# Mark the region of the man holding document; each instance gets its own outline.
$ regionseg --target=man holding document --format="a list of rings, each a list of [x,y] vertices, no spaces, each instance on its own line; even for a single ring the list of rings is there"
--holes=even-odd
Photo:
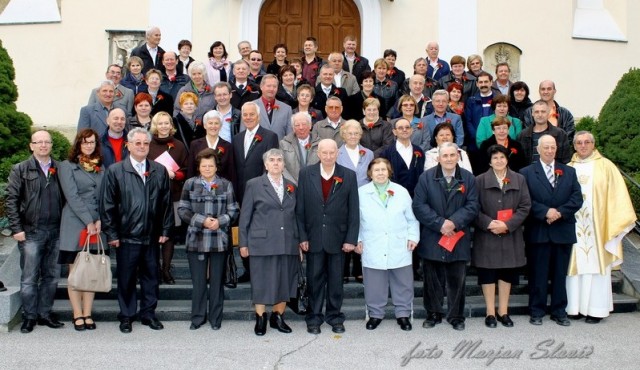
[[[459,154],[457,145],[453,143],[442,143],[439,148],[439,164],[423,173],[418,180],[413,201],[413,211],[421,226],[421,231],[418,252],[423,261],[424,281],[424,305],[427,312],[427,318],[423,324],[424,328],[431,328],[440,323],[445,313],[443,308],[444,288],[446,285],[447,307],[446,318],[455,330],[464,330],[465,326],[464,319],[466,264],[471,258],[471,238],[470,227],[479,212],[479,204],[475,181],[472,173],[458,166]]]

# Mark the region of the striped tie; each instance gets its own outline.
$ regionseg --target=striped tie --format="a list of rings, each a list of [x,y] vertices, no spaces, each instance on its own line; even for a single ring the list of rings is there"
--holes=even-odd
[[[546,167],[546,175],[552,187],[555,187],[555,178],[553,172],[553,167],[550,165],[545,165]]]

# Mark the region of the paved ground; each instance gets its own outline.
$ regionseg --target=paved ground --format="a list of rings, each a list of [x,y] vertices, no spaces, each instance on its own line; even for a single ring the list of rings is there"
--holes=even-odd
[[[479,369],[483,368],[506,369],[592,369],[597,368],[638,369],[637,351],[640,328],[640,312],[613,315],[596,326],[576,321],[569,328],[561,327],[547,319],[541,327],[529,325],[527,316],[514,316],[515,328],[485,328],[482,318],[467,319],[467,330],[456,332],[446,323],[431,329],[422,329],[421,322],[415,322],[413,331],[407,333],[400,330],[395,321],[386,320],[374,331],[366,331],[363,321],[346,321],[346,333],[336,336],[326,324],[319,336],[309,335],[303,321],[292,321],[293,334],[281,334],[269,328],[264,338],[253,335],[253,323],[249,321],[224,321],[221,331],[212,331],[207,325],[196,331],[188,330],[189,323],[180,321],[166,322],[164,331],[154,331],[136,322],[133,333],[126,335],[119,333],[117,322],[97,322],[98,328],[95,332],[75,332],[68,322],[64,329],[56,330],[38,326],[32,334],[21,334],[17,327],[9,333],[0,334],[0,369],[77,369],[113,369],[117,368],[140,369],[341,369],[391,369],[405,367],[410,369],[443,368]],[[497,355],[514,358],[490,360]]]

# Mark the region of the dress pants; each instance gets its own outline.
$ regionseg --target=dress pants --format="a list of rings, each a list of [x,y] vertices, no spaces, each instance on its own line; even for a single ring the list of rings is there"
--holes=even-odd
[[[192,294],[192,307],[191,322],[196,325],[202,325],[207,319],[207,305],[209,314],[209,321],[212,326],[221,326],[224,297],[223,275],[225,258],[226,252],[210,252],[206,253],[188,252],[187,255],[193,285]],[[207,290],[207,273],[209,277],[209,286]]]
[[[369,316],[373,318],[383,319],[385,315],[385,307],[388,302],[389,291],[393,301],[395,318],[410,317],[412,309],[412,303],[414,298],[413,271],[412,265],[407,266],[385,270],[363,267],[364,281],[364,288],[365,302],[369,312]]]
[[[127,243],[120,242],[120,247],[116,248],[118,301],[120,308],[120,312],[117,317],[121,321],[125,319],[133,320],[136,314],[137,306],[136,277],[139,277],[141,293],[139,319],[151,319],[155,318],[155,313],[159,292],[159,280],[158,258],[159,248],[158,244],[147,245]]]
[[[307,279],[310,308],[310,310],[305,319],[308,326],[319,326],[325,321],[332,326],[338,324],[343,323],[345,319],[345,315],[340,312],[343,301],[343,279],[344,253],[341,251],[335,254],[331,254],[321,251],[322,252],[307,253]],[[326,295],[326,318],[322,313],[325,297]]]
[[[446,317],[449,322],[453,319],[459,319],[464,320],[465,294],[466,266],[467,261],[441,262],[423,259],[424,289],[424,307],[428,313],[434,313],[445,314],[443,306],[444,302],[445,288],[447,299],[447,308]]]
[[[572,244],[539,243],[541,244],[527,244],[527,257],[529,269],[529,303],[530,315],[533,317],[542,317],[546,314],[547,301],[548,281],[551,280],[551,305],[550,303],[551,314],[557,317],[566,317],[567,298],[566,287],[566,279],[572,248]]]

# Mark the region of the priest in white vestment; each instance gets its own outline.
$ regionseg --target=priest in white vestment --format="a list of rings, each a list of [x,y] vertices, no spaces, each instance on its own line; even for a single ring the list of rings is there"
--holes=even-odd
[[[577,243],[573,247],[566,283],[568,303],[567,312],[570,318],[579,319],[586,316],[586,323],[596,324],[613,310],[613,304],[611,278],[611,270],[623,262],[621,239],[632,229],[637,218],[624,180],[616,166],[609,160],[603,157],[595,148],[595,138],[589,131],[579,131],[574,138],[575,152],[569,165],[575,168],[582,191],[584,200],[582,208],[575,214]]]

